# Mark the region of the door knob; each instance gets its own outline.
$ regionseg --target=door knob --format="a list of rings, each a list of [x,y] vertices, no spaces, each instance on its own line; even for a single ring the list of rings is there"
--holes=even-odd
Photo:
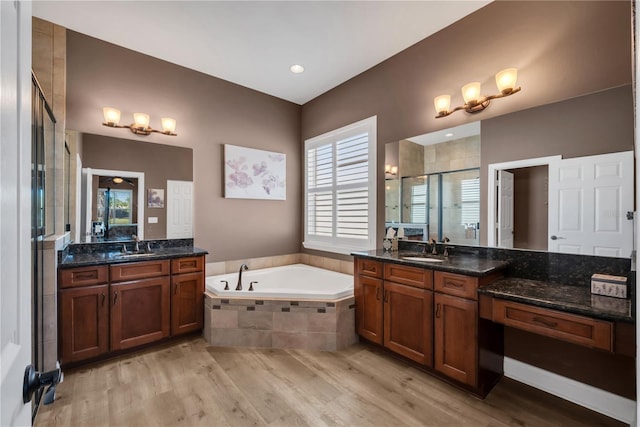
[[[564,237],[556,236],[557,235],[554,235],[550,236],[550,239],[552,240],[565,239]]]
[[[64,375],[61,371],[59,361],[56,364],[56,369],[42,373],[35,370],[35,367],[31,364],[26,367],[24,376],[23,389],[23,403],[28,403],[32,398],[33,394],[42,388],[49,386],[45,393],[44,402],[45,406],[51,403],[55,400],[55,386],[63,381]]]

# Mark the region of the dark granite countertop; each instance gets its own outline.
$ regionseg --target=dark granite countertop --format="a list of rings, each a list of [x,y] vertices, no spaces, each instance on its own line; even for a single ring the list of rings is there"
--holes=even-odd
[[[102,252],[90,251],[78,253],[67,253],[61,260],[58,266],[60,268],[69,268],[85,266],[131,262],[176,258],[192,256],[199,256],[208,254],[208,251],[192,246],[178,246],[176,247],[164,247],[152,249],[152,253],[141,256],[132,256],[126,257],[119,251],[110,251]]]
[[[504,269],[508,266],[508,262],[483,258],[471,255],[452,255],[448,257],[444,257],[441,255],[429,255],[413,252],[415,251],[397,251],[374,250],[370,251],[353,252],[351,256],[375,259],[380,261],[397,263],[443,271],[451,272],[473,276],[484,276],[496,271]],[[441,262],[429,262],[403,259],[406,257],[424,257],[441,260]]]
[[[598,295],[592,295],[588,286],[580,286],[562,285],[539,281],[511,277],[499,280],[478,289],[479,293],[498,298],[561,311],[607,320],[629,322],[635,322],[630,299],[620,299]]]

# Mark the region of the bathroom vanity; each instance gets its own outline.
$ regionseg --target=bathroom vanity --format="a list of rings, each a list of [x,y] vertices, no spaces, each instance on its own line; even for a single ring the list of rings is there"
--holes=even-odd
[[[203,329],[204,256],[207,252],[192,246],[157,247],[152,253],[123,253],[115,249],[120,245],[83,245],[85,250],[61,255],[58,272],[58,302],[59,358],[63,366],[94,360],[113,354],[191,332]]]
[[[442,378],[483,397],[487,394],[502,376],[505,350],[505,331],[523,331],[553,342],[584,349],[581,354],[609,361],[621,361],[620,367],[635,359],[635,323],[630,301],[590,294],[590,287],[582,285],[586,277],[572,276],[572,265],[567,262],[561,273],[546,265],[545,274],[563,273],[574,285],[512,276],[522,272],[521,268],[534,269],[539,254],[520,251],[514,256],[506,253],[505,261],[470,254],[458,254],[447,257],[431,255],[401,248],[400,252],[374,251],[354,253],[354,291],[356,299],[356,330],[360,337],[408,360]],[[585,276],[604,267],[584,263],[600,261],[593,257],[581,263],[574,262],[581,274]],[[621,386],[621,391],[636,384]],[[609,266],[616,261],[606,261]]]
[[[479,317],[477,289],[490,283],[503,276],[506,262],[467,257],[428,257],[405,260],[398,252],[373,251],[354,254],[354,292],[356,299],[356,331],[363,338],[417,363],[442,377],[450,380],[481,396],[485,396],[502,376],[502,326]]]

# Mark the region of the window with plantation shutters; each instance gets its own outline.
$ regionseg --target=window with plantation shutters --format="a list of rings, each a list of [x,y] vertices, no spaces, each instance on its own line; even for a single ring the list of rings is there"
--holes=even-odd
[[[480,181],[478,177],[473,179],[465,179],[461,180],[461,221],[462,225],[472,225],[474,226],[480,222],[479,213],[480,215]]]
[[[305,238],[303,245],[307,248],[343,253],[349,253],[354,250],[375,249],[376,176],[375,171],[375,129],[376,121],[373,117],[306,141],[305,142]]]

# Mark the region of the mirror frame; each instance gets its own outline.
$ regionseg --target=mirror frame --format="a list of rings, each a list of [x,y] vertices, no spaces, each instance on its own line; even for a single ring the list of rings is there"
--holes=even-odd
[[[144,224],[145,210],[144,197],[145,193],[144,174],[143,172],[109,170],[101,169],[83,168],[82,172],[86,180],[86,204],[85,227],[85,239],[90,239],[92,234],[92,221],[93,195],[92,186],[93,176],[107,176],[112,177],[119,176],[125,178],[134,178],[138,179],[138,195],[137,200],[138,204],[137,215],[138,238],[144,240]]]

